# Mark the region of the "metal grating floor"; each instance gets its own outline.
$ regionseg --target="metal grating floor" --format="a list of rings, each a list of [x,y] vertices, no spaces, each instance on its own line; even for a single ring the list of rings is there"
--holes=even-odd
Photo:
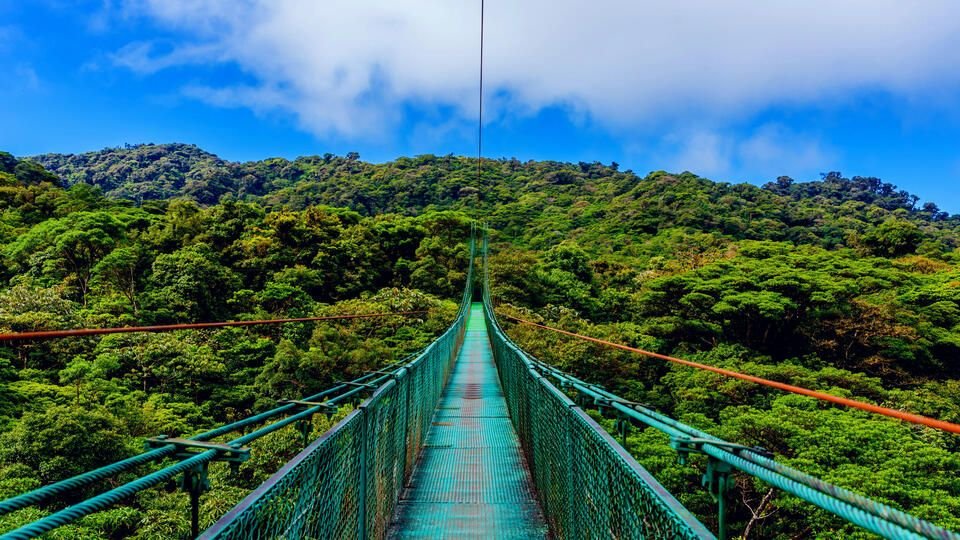
[[[480,303],[471,306],[464,343],[433,419],[424,448],[419,456],[409,483],[404,491],[391,524],[389,538],[503,538],[522,539],[547,537],[547,526],[532,489],[532,482],[508,413],[494,362]]]

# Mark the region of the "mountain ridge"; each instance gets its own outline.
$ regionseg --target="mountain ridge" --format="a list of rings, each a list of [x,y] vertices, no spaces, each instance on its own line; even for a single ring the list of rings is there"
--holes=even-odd
[[[301,156],[291,160],[277,156],[251,161],[232,161],[224,159],[193,144],[181,143],[144,143],[75,154],[48,153],[29,157],[59,176],[66,186],[82,182],[100,187],[107,195],[139,201],[185,195],[207,204],[213,204],[226,192],[235,195],[263,195],[288,187],[283,181],[324,180],[344,175],[359,175],[382,169],[395,173],[409,169],[414,163],[427,164],[456,160],[459,168],[475,159],[471,157],[423,155],[399,158],[379,164],[363,162],[355,151],[340,157],[332,154]],[[820,196],[837,198],[837,194],[849,191],[852,197],[865,202],[878,202],[889,210],[900,208],[931,214],[936,219],[949,219],[949,215],[929,201],[917,209],[918,197],[874,177],[843,178],[840,172],[823,173],[821,181],[801,182],[782,176],[759,187],[772,192],[797,198]],[[616,163],[606,166],[598,162],[519,161],[515,158],[484,159],[487,163],[508,163],[514,168],[520,167],[526,172],[544,171],[545,183],[555,185],[574,184],[585,176],[591,178],[620,172]],[[621,173],[638,181],[643,178],[628,170]],[[463,186],[468,189],[463,195],[472,195],[471,186]],[[147,187],[142,186],[146,181],[155,185]],[[728,185],[742,185],[723,182],[713,182]]]

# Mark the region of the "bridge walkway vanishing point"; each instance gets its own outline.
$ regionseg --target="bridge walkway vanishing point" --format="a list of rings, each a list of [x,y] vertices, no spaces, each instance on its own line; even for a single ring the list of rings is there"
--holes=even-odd
[[[532,486],[531,476],[522,453],[518,437],[511,421],[493,357],[493,353],[484,319],[482,304],[473,303],[469,312],[465,339],[427,435],[425,444],[397,507],[391,526],[389,538],[543,538],[547,536],[547,526]]]

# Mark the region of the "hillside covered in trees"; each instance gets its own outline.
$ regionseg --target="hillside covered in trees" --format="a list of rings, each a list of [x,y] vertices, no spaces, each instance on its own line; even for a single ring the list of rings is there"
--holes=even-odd
[[[783,177],[763,186],[718,183],[687,173],[654,172],[642,178],[613,164],[485,160],[478,180],[475,161],[461,157],[420,156],[375,165],[348,154],[232,163],[188,145],[143,145],[77,155],[44,155],[28,160],[0,153],[0,331],[12,331],[430,308],[423,318],[91,338],[3,348],[0,360],[0,499],[135,453],[147,435],[188,435],[263,409],[279,398],[303,396],[332,382],[374,368],[424,346],[452,317],[467,263],[466,239],[472,219],[484,219],[493,229],[492,290],[502,310],[586,334],[956,422],[960,420],[960,220],[879,179],[826,173],[819,182],[798,182]],[[516,326],[507,331],[536,356],[727,440],[768,448],[787,464],[956,530],[960,528],[960,443],[955,436],[850,411]],[[751,538],[868,537],[854,527],[747,478],[739,478],[733,496],[733,531],[751,530]],[[171,484],[61,530],[64,538],[121,537],[182,537],[189,528],[186,496]],[[627,447],[708,526],[715,526],[715,507],[699,484],[702,462],[680,466],[664,437],[651,430],[631,434]],[[253,449],[257,458],[235,472],[217,471],[219,488],[203,498],[207,525],[298,450],[296,434],[279,433]],[[53,507],[0,516],[0,531],[40,515]]]

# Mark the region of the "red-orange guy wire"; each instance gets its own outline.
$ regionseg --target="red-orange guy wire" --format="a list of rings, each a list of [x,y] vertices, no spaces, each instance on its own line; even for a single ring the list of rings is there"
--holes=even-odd
[[[835,396],[829,394],[742,373],[665,355],[555,328],[509,315],[501,315],[507,318],[522,323],[602,345],[627,351],[670,362],[716,373],[729,377],[743,380],[789,392],[853,408],[859,409],[908,422],[938,429],[953,433],[960,434],[960,425],[924,416],[879,406],[852,399]]]

